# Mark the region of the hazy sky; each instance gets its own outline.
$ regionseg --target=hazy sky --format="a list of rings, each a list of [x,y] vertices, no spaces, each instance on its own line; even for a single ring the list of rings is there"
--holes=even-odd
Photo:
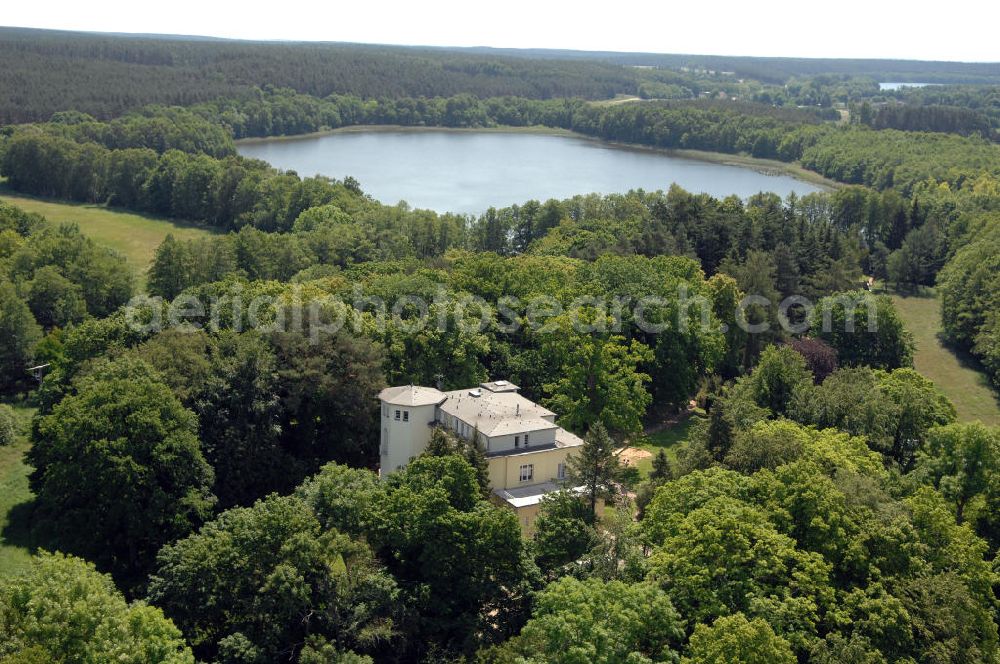
[[[840,0],[825,2],[798,0],[739,1],[735,0],[640,1],[636,0],[549,2],[542,0],[362,0],[315,2],[300,0],[222,0],[173,0],[165,2],[50,0],[46,2],[6,2],[0,20],[3,25],[99,31],[184,34],[253,39],[312,40],[402,44],[513,47],[536,47],[679,53],[825,57],[873,57],[1000,62],[1000,3],[993,0],[955,0],[947,3]]]

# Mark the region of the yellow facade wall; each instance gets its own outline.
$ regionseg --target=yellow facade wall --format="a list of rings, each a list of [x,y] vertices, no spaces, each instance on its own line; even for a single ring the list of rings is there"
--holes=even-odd
[[[495,489],[510,489],[555,480],[558,476],[558,465],[565,462],[572,448],[556,448],[548,450],[489,458],[489,478],[490,486]],[[533,467],[533,475],[531,480],[521,482],[520,477],[521,466],[530,463]]]
[[[536,519],[540,511],[542,503],[515,508],[505,501],[493,495],[492,500],[499,506],[509,509],[514,512],[519,522],[523,537],[531,537],[534,533],[534,529]],[[599,499],[596,506],[597,518],[603,517],[605,507],[605,503],[603,499]],[[582,496],[580,500],[585,500]]]
[[[540,509],[540,504],[528,506],[514,509],[516,515],[519,521],[523,535],[529,537],[533,534],[535,521]]]

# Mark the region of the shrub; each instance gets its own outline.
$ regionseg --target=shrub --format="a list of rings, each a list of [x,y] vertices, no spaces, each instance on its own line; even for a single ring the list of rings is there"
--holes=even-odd
[[[13,409],[8,405],[4,404],[0,404],[0,446],[5,446],[13,444],[20,433],[20,428],[19,423]]]

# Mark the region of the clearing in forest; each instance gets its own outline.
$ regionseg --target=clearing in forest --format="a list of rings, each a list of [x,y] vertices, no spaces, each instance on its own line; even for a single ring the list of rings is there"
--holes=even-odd
[[[136,274],[138,287],[144,290],[147,270],[152,261],[156,249],[168,233],[172,234],[179,240],[186,240],[204,236],[213,232],[210,228],[157,217],[112,209],[99,205],[65,202],[19,195],[0,187],[0,200],[17,206],[27,211],[40,214],[53,223],[72,222],[78,224],[82,233],[100,244],[116,250],[124,256]]]
[[[914,361],[914,368],[935,383],[956,406],[960,420],[965,421],[979,420],[988,425],[1000,426],[1000,395],[992,388],[988,379],[975,360],[967,354],[951,349],[942,339],[941,303],[939,298],[931,292],[914,295],[892,295],[895,305],[908,329],[912,332],[916,346]]]

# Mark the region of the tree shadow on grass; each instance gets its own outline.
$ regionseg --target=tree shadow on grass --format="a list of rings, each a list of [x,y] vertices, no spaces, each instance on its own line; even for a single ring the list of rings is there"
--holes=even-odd
[[[973,371],[977,373],[977,382],[991,391],[994,398],[1000,408],[1000,388],[990,380],[990,375],[988,369],[973,355],[965,349],[959,347],[945,337],[944,332],[937,332],[936,338],[944,349],[954,356],[962,368]]]
[[[943,349],[953,356],[961,368],[976,373],[975,383],[989,390],[998,408],[1000,408],[1000,387],[991,380],[989,371],[977,358],[966,349],[958,346],[946,337],[944,330],[939,328],[933,336]],[[936,300],[938,296],[935,289],[921,286],[914,289],[908,290],[898,288],[892,289],[885,288],[886,294],[895,294],[904,299],[931,300]],[[940,304],[936,315],[940,315]]]
[[[37,549],[32,532],[32,516],[35,510],[35,503],[34,499],[14,505],[8,513],[7,522],[0,534],[5,542],[10,545],[26,549],[33,555]]]
[[[37,527],[37,500],[33,499],[12,506],[7,515],[7,523],[0,533],[4,542],[7,544],[25,549],[33,556],[39,549],[50,550],[55,550],[54,539],[50,534],[46,534],[43,529]]]

